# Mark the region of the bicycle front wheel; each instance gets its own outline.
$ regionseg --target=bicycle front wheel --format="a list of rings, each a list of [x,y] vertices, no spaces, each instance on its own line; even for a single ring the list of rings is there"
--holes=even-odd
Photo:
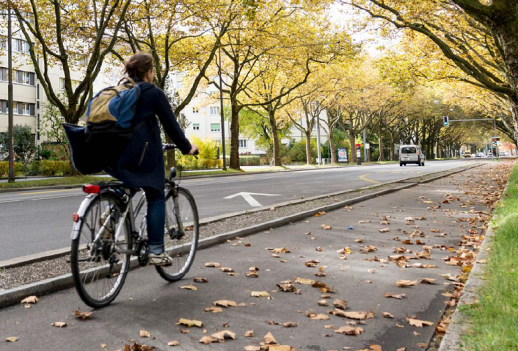
[[[197,209],[194,199],[191,193],[186,189],[179,187],[177,190],[178,196],[174,197],[171,190],[166,198],[165,248],[174,263],[170,266],[156,266],[157,271],[161,277],[168,281],[174,282],[182,278],[189,270],[193,264],[198,243],[199,237],[199,221]]]
[[[122,287],[130,267],[130,255],[126,253],[120,253],[119,249],[127,252],[130,248],[131,244],[129,219],[119,226],[122,216],[122,210],[117,196],[108,191],[95,197],[89,205],[81,221],[78,236],[72,240],[71,255],[71,268],[75,286],[80,298],[89,306],[95,308],[105,307],[115,299]],[[115,241],[115,231],[120,227],[120,237]]]

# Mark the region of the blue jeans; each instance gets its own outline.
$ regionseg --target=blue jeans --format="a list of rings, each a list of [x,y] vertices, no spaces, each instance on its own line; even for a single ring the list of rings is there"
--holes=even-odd
[[[164,244],[165,211],[165,197],[164,190],[150,187],[143,187],[146,196],[147,204],[147,215],[146,219],[147,223],[147,228],[149,251],[154,254],[159,254],[163,253],[165,249]]]

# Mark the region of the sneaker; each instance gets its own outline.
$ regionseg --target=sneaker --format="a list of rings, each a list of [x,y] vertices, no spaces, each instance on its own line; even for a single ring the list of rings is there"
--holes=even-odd
[[[170,256],[164,252],[165,253],[158,254],[154,254],[150,253],[149,256],[149,263],[150,265],[161,266],[169,266],[173,264],[172,260]]]

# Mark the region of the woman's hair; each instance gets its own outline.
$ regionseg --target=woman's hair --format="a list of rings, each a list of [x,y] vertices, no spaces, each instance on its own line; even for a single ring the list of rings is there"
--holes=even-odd
[[[143,80],[145,76],[148,71],[153,69],[153,64],[152,57],[150,54],[142,52],[137,52],[129,58],[125,64],[124,72],[130,77],[135,77]]]

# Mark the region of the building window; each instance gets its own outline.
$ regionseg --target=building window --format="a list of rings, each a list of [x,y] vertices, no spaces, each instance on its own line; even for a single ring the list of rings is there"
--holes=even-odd
[[[0,113],[8,113],[7,105],[7,101],[5,100],[0,100]]]
[[[199,108],[195,107],[193,107],[193,113],[199,113]]]
[[[65,79],[63,78],[59,78],[59,86],[60,90],[64,91],[65,89]]]
[[[193,130],[199,130],[200,128],[199,124],[193,124]]]
[[[245,139],[239,139],[239,148],[246,148],[247,146],[247,140]]]
[[[34,73],[28,72],[21,72],[21,78],[22,78],[20,83],[26,84],[29,85],[34,85]]]
[[[0,68],[0,81],[8,81],[8,69],[6,68]]]
[[[31,115],[31,111],[30,104],[26,103],[24,103],[22,104],[23,108],[23,115]]]
[[[210,115],[219,115],[220,113],[220,107],[216,106],[211,106],[210,109]]]
[[[0,36],[0,50],[7,50],[7,38],[4,36]]]
[[[211,132],[220,132],[221,130],[221,128],[220,123],[211,123]]]

